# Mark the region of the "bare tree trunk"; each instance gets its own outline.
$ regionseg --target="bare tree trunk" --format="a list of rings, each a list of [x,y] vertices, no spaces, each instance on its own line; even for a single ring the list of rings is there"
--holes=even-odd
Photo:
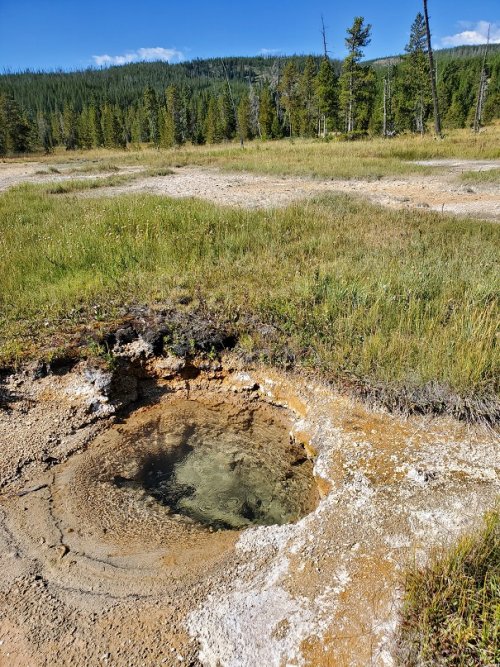
[[[391,77],[392,73],[389,69],[388,80],[388,119],[389,117],[388,129],[390,136],[394,136],[394,120],[393,115],[392,96],[393,90],[392,83],[392,79]]]
[[[489,25],[487,43],[485,48],[481,72],[480,80],[474,123],[474,132],[478,133],[481,126],[483,108],[486,95],[486,92],[488,83],[486,69],[486,60],[489,47],[491,25]]]
[[[321,20],[322,28],[321,32],[323,41],[324,59],[327,60],[329,59],[328,53],[327,42],[326,29],[323,15],[321,15]],[[327,134],[326,123],[326,114],[321,114],[320,112],[318,122],[319,122],[318,129],[318,137],[322,135],[325,139]]]
[[[438,137],[442,137],[441,121],[440,116],[436,82],[434,60],[431,42],[431,36],[427,4],[427,0],[423,0],[427,40],[428,51],[430,71],[431,87],[433,100],[435,133]]]
[[[351,63],[351,68],[349,86],[349,102],[348,115],[347,132],[353,132],[353,112],[354,102],[353,98],[354,92],[353,93],[354,83],[353,78],[354,80],[353,67]]]
[[[322,28],[322,33],[324,52],[324,59],[328,59],[327,39],[326,38],[326,30],[324,22],[324,18],[322,14],[321,16]]]
[[[393,91],[392,82],[392,70],[391,66],[388,66],[384,80],[383,114],[383,137],[394,136],[394,122],[392,104],[392,95]]]
[[[387,79],[388,78],[384,77],[384,81],[383,102],[383,136],[387,138]]]
[[[255,92],[253,85],[249,76],[249,98],[250,104],[251,124],[252,132],[258,134],[259,138],[262,139],[262,135],[261,126],[259,118],[259,99]]]

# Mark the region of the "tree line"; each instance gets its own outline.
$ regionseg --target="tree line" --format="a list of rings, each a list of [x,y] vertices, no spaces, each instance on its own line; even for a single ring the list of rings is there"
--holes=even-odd
[[[68,149],[123,148],[131,144],[147,143],[166,148],[184,144],[213,144],[238,138],[242,141],[257,138],[264,140],[287,137],[328,137],[335,132],[354,139],[371,133],[389,136],[403,132],[426,133],[432,114],[431,83],[424,18],[419,12],[411,27],[410,38],[403,56],[372,63],[363,62],[364,48],[370,43],[372,26],[357,16],[347,31],[345,42],[348,54],[342,63],[331,59],[325,49],[324,57],[260,58],[198,61],[172,66],[156,63],[145,63],[108,70],[63,74],[26,73],[0,76],[0,154],[20,153],[63,146]],[[479,85],[485,88],[481,120],[486,123],[500,116],[500,50],[492,49],[486,58],[479,47],[475,49],[461,49],[458,56],[450,49],[438,59],[437,85],[444,128],[470,127],[475,121]],[[159,72],[166,86],[158,85]]]

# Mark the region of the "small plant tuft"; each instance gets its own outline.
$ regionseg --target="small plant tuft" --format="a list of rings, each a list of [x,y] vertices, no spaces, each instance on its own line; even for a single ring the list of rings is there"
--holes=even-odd
[[[406,586],[398,642],[397,657],[401,667],[439,666],[444,667],[491,667],[500,663],[500,513],[496,511],[488,515],[482,529],[473,534],[465,536],[453,547],[447,551],[437,554],[425,568],[411,570],[407,575]]]

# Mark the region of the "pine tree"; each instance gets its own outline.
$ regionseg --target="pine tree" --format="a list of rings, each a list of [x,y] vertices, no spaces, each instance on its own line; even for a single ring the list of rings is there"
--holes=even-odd
[[[142,130],[144,122],[143,115],[143,110],[141,105],[134,110],[133,117],[131,121],[131,143],[136,145],[140,144],[143,140],[143,134]]]
[[[33,128],[26,113],[21,108],[13,97],[7,94],[3,96],[1,104],[2,108],[3,127],[0,132],[3,136],[4,151],[7,153],[22,153],[27,152],[33,148]]]
[[[218,100],[212,96],[211,96],[209,101],[205,124],[205,134],[206,142],[210,144],[220,143],[222,140],[222,130],[221,132],[219,113]]]
[[[116,131],[115,130],[116,142],[118,148],[126,148],[127,142],[127,133],[125,125],[125,118],[124,111],[117,105],[113,105],[114,114]]]
[[[89,129],[91,137],[92,143],[92,147],[96,148],[102,146],[104,142],[101,125],[100,118],[100,111],[93,102],[88,108],[88,119]]]
[[[154,144],[158,148],[160,139],[159,126],[159,111],[156,93],[150,86],[144,90],[143,100],[145,117],[147,122],[148,133],[147,140]]]
[[[226,140],[230,140],[234,138],[236,131],[236,119],[233,104],[230,93],[226,88],[219,98],[220,129],[222,135],[222,139]]]
[[[285,128],[281,122],[277,111],[275,111],[272,122],[271,135],[274,139],[282,139],[285,135]]]
[[[190,107],[189,103],[191,98],[189,91],[185,89],[182,91],[177,85],[176,88],[179,92],[178,97],[178,116],[177,116],[179,140],[179,145],[185,143],[189,138],[189,130],[191,122],[190,115]]]
[[[63,110],[62,117],[62,140],[67,150],[73,150],[77,148],[78,144],[78,119],[74,109],[70,104],[66,104]]]
[[[171,120],[172,130],[172,136],[174,145],[180,145],[184,142],[182,116],[182,106],[183,108],[181,97],[177,86],[172,85],[167,88],[166,94],[167,112]]]
[[[317,135],[318,121],[318,107],[315,95],[315,88],[316,64],[312,57],[308,57],[299,84],[299,92],[301,109],[300,118],[300,136],[311,137]]]
[[[408,129],[423,134],[425,130],[425,126],[430,110],[431,96],[429,80],[429,67],[427,55],[426,29],[424,15],[418,13],[411,27],[409,43],[405,47],[406,55],[396,75],[395,88],[395,118],[398,129],[403,130]]]
[[[109,148],[113,148],[115,144],[114,130],[113,115],[112,109],[110,105],[106,103],[101,110],[101,124],[103,136],[103,143],[104,147]]]
[[[329,129],[336,129],[338,122],[338,82],[333,65],[329,58],[324,58],[321,63],[319,70],[314,82],[316,102],[320,113],[318,128],[318,136],[323,135],[325,138]]]
[[[7,146],[8,142],[7,137],[7,120],[4,107],[4,96],[0,94],[0,155],[5,155],[7,152]]]
[[[105,148],[124,148],[126,144],[123,130],[123,126],[121,122],[116,109],[109,104],[106,103],[102,108],[101,117],[101,122],[104,144]]]
[[[465,111],[459,94],[455,94],[452,99],[452,101],[446,113],[445,118],[445,123],[447,127],[452,128],[461,128],[465,126],[467,115]]]
[[[93,139],[91,126],[90,121],[89,107],[84,107],[78,118],[78,131],[79,147],[85,149],[89,149],[93,147]]]
[[[162,147],[169,148],[175,146],[181,145],[184,141],[181,125],[181,101],[178,89],[174,84],[166,89],[166,108],[162,109],[160,128],[160,143]]]
[[[198,99],[193,100],[193,103],[191,115],[191,124],[190,133],[191,141],[195,144],[200,145],[204,144],[206,140],[205,133],[205,123],[208,112],[208,100],[204,97],[199,97]]]
[[[364,25],[364,17],[355,17],[353,24],[347,31],[347,36],[345,41],[349,54],[343,63],[340,81],[340,103],[345,121],[345,131],[349,133],[359,129],[358,114],[358,104],[360,97],[364,95],[363,85],[372,83],[372,78],[367,71],[366,67],[362,68],[359,64],[363,56],[362,49],[370,43],[371,25]]]
[[[281,94],[281,101],[286,113],[286,119],[288,126],[290,137],[297,135],[300,129],[300,106],[299,83],[299,76],[296,64],[293,60],[289,60],[286,64],[283,73],[279,86],[279,91]]]
[[[440,78],[439,105],[445,126],[452,128],[460,128],[465,127],[470,108],[474,106],[475,100],[473,82],[468,78],[464,77],[462,68],[458,65],[456,61],[450,61],[442,70],[442,74]]]
[[[485,123],[491,122],[495,118],[500,118],[500,59],[497,59],[494,64],[489,66],[488,87],[486,99],[484,105],[482,122]]]
[[[159,146],[162,148],[172,148],[174,145],[174,140],[173,135],[174,133],[172,120],[167,111],[166,107],[161,107],[159,113]]]
[[[126,146],[132,142],[132,126],[134,121],[135,115],[135,109],[132,105],[127,109],[123,110],[122,116],[123,128],[124,135]]]
[[[262,89],[259,102],[259,124],[262,140],[268,140],[273,138],[273,123],[276,118],[275,106],[269,86],[266,84]]]
[[[249,140],[253,138],[253,134],[251,130],[251,108],[249,94],[243,95],[239,103],[237,112],[238,120],[238,126],[239,132],[243,140]]]
[[[373,69],[368,66],[362,66],[359,71],[359,75],[357,85],[356,114],[355,131],[365,132],[369,129],[370,121],[373,114],[376,98],[377,89],[376,84],[376,75]]]
[[[62,115],[59,110],[51,113],[50,118],[51,132],[53,139],[55,145],[63,145],[63,124]]]

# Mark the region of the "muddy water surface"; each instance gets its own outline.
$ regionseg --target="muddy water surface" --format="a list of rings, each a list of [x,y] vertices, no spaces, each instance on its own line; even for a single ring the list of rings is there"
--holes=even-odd
[[[132,566],[134,555],[175,555],[177,560],[189,560],[191,551],[207,547],[212,553],[228,547],[228,540],[220,532],[241,530],[252,525],[279,525],[297,520],[316,506],[317,498],[311,463],[300,445],[290,442],[286,420],[279,409],[256,402],[246,405],[225,401],[201,401],[176,399],[136,412],[124,423],[113,428],[95,441],[87,452],[74,457],[56,473],[53,511],[58,518],[69,548],[94,559],[106,557],[112,562]]]

